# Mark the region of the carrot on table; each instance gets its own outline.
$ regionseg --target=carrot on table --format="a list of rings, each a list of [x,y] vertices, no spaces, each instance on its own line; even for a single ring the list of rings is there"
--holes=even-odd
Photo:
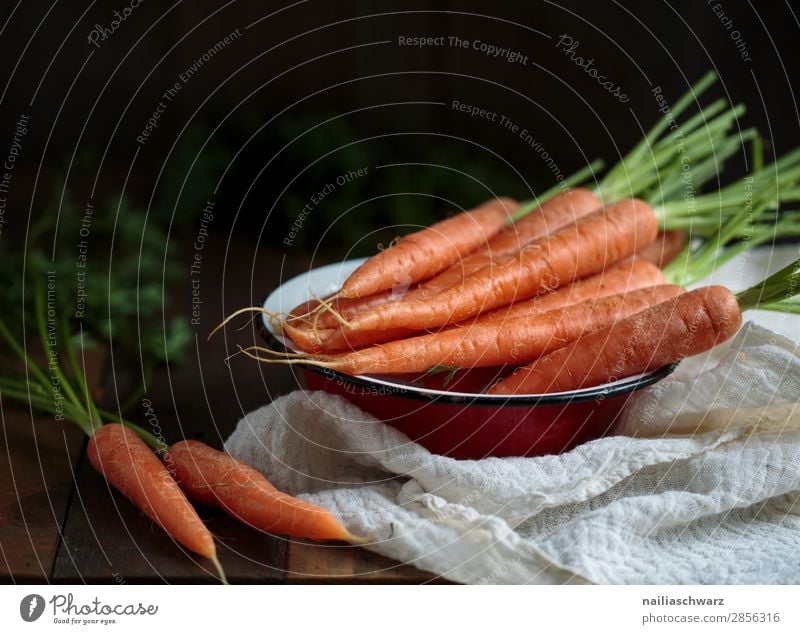
[[[400,327],[420,330],[439,327],[460,321],[477,314],[518,301],[596,273],[633,254],[639,245],[652,242],[658,229],[655,216],[648,204],[636,199],[627,199],[583,218],[530,244],[517,253],[475,273],[461,283],[442,292],[426,301],[402,301],[382,305],[354,316],[346,326],[356,330],[377,330]]]
[[[176,540],[190,550],[213,561],[220,572],[213,537],[201,520],[168,470],[151,449],[138,435],[126,426],[116,423],[110,423],[98,427],[90,437],[87,449],[88,458],[95,469],[138,508]]]
[[[567,346],[544,356],[515,372],[489,389],[488,394],[534,394],[567,391],[600,384],[636,374],[651,371],[693,355],[706,351],[735,334],[741,325],[742,311],[766,304],[772,305],[800,292],[800,261],[796,261],[753,287],[735,295],[722,286],[707,286],[681,295],[651,307],[602,329],[579,338]]]
[[[220,508],[236,519],[252,527],[265,532],[321,540],[338,540],[364,544],[366,539],[352,534],[330,513],[322,508],[279,491],[258,471],[223,452],[214,449],[199,441],[185,440],[172,445],[164,457],[177,481],[189,497],[198,502]]]
[[[289,364],[295,363],[313,365],[352,374],[388,374],[424,372],[434,367],[444,365],[466,368],[522,364],[562,346],[586,333],[600,328],[682,292],[680,287],[663,285],[584,302],[538,315],[534,318],[527,317],[474,323],[463,326],[455,326],[443,331],[390,342],[343,354],[309,356],[305,355],[287,356],[256,346],[244,350],[245,354],[262,361]],[[264,359],[252,351],[269,353],[281,358]]]
[[[370,258],[351,274],[344,283],[339,293],[340,297],[353,298],[363,297],[389,289],[398,284],[408,285],[434,276],[462,257],[481,247],[509,221],[511,212],[517,207],[517,202],[507,198],[494,198],[471,211],[463,212],[402,238],[396,243]]]

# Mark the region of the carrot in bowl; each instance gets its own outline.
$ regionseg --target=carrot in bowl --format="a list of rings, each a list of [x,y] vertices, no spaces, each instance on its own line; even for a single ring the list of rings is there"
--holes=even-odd
[[[588,189],[574,188],[558,194],[533,207],[529,204],[517,210],[516,214],[521,214],[517,220],[492,237],[485,246],[459,260],[431,279],[407,289],[394,289],[354,299],[339,297],[332,299],[331,311],[321,312],[314,322],[317,328],[337,328],[340,323],[335,314],[347,319],[376,306],[400,300],[417,300],[432,296],[443,290],[460,282],[466,277],[500,258],[516,252],[529,243],[599,209],[601,205],[599,198]],[[307,313],[309,306],[305,302],[292,311],[294,315]]]
[[[488,240],[505,226],[518,203],[510,198],[494,198],[471,211],[461,213],[404,237],[395,244],[373,256],[364,263],[346,279],[338,295],[347,298],[359,298],[389,289],[398,284],[411,284],[434,276],[462,257],[485,245]]]
[[[453,327],[436,333],[412,337],[337,355],[309,355],[280,353],[257,346],[244,349],[244,353],[258,360],[270,363],[301,364],[314,365],[351,374],[389,374],[425,372],[437,366],[455,366],[466,368],[522,364],[564,345],[587,332],[591,332],[682,292],[680,287],[663,285],[581,303],[545,313],[532,318],[528,316]],[[272,354],[274,358],[262,358],[258,353]]]
[[[657,232],[657,221],[651,208],[641,200],[627,199],[583,218],[532,243],[517,253],[490,267],[485,267],[459,284],[444,291],[427,301],[403,301],[382,305],[355,316],[347,325],[354,330],[377,330],[402,327],[420,330],[439,327],[460,321],[477,314],[521,300],[596,273],[634,253],[639,245],[652,242]]]
[[[648,287],[666,284],[663,274],[656,266],[648,262],[631,260],[553,291],[481,314],[476,317],[465,320],[462,325],[536,315],[583,302]],[[369,345],[402,339],[415,334],[414,330],[401,328],[373,331],[350,330],[346,326],[318,331],[319,340],[312,343],[313,337],[309,329],[305,331],[289,326],[286,331],[298,347],[304,352],[315,354],[353,350]]]
[[[523,209],[523,216],[494,236],[485,247],[461,260],[434,278],[420,285],[420,292],[439,292],[459,283],[468,276],[490,265],[499,258],[516,253],[528,244],[600,209],[602,205],[600,199],[590,190],[582,188],[574,188],[558,194],[539,205],[533,212]],[[415,299],[413,292],[406,299]]]
[[[664,231],[660,231],[653,242],[645,246],[635,253],[633,257],[650,262],[660,268],[664,268],[678,257],[683,250],[686,244],[686,233],[682,230],[668,230]]]
[[[218,451],[201,442],[193,440],[185,440],[172,445],[164,458],[178,483],[190,498],[200,503],[220,508],[239,521],[264,532],[321,540],[339,540],[354,543],[365,543],[366,539],[353,535],[325,509],[278,491],[261,473],[224,452]]]
[[[800,292],[800,261],[792,264],[748,290],[735,294],[720,285],[703,287],[673,298],[579,338],[567,346],[541,357],[490,388],[488,394],[535,394],[568,391],[604,383],[636,374],[654,370],[709,349],[733,336],[740,328],[743,310],[779,302]]]
[[[530,299],[493,310],[480,316],[479,321],[485,321],[535,315],[582,302],[620,294],[646,287],[662,285],[667,283],[659,268],[649,262],[635,259],[613,266],[597,274],[578,280],[572,284],[564,286],[553,291],[536,296]]]

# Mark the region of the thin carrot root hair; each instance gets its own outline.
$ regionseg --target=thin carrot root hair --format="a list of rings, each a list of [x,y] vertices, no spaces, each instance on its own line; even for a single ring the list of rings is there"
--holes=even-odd
[[[328,298],[313,298],[320,303],[320,309],[324,308],[328,312],[329,312],[345,327],[352,328],[351,323],[338,311],[333,307],[332,303],[339,295],[338,293]],[[314,327],[316,331],[319,315],[323,311],[319,310],[317,311],[314,317]]]
[[[315,343],[319,346],[322,346],[322,340],[319,334],[319,316],[325,312],[329,312],[344,326],[348,328],[352,328],[351,324],[340,312],[333,308],[332,302],[340,295],[338,293],[326,299],[317,297],[313,298],[320,303],[315,311],[313,319],[311,323],[311,328]]]
[[[351,325],[330,303],[338,297],[338,293],[328,298],[314,297],[312,298],[319,303],[317,307],[301,315],[294,315],[272,311],[260,306],[252,306],[239,309],[230,314],[209,333],[207,340],[231,321],[242,314],[253,313],[267,315],[270,325],[276,330],[284,331],[284,326],[294,320],[301,321],[312,326],[315,338],[318,344],[321,344],[321,339],[318,334],[318,321],[320,313],[324,311],[330,312],[343,326],[350,328]],[[237,330],[242,330],[255,319],[255,315],[249,322]],[[314,315],[313,321],[309,322],[307,318]],[[227,357],[226,362],[231,358]]]
[[[331,295],[326,298],[322,298],[312,293],[310,298],[318,302],[317,306],[301,314],[296,315],[291,313],[288,316],[285,321],[287,322],[297,320],[302,320],[309,324],[308,319],[324,309],[331,303],[340,297],[340,293],[338,292],[332,295]]]
[[[243,314],[250,313],[259,313],[267,315],[270,319],[270,323],[273,324],[273,320],[279,321],[277,323],[283,324],[286,320],[282,317],[283,313],[268,310],[262,307],[256,307],[254,306],[242,308],[229,315],[212,330],[208,335],[207,340],[210,340],[211,337],[233,319]]]
[[[226,360],[241,353],[245,350],[255,350],[266,353],[270,355],[287,359],[296,358],[305,359],[307,358],[314,359],[314,356],[303,352],[290,352],[288,351],[282,352],[255,345],[244,348],[240,345],[236,347],[240,350],[226,358]]]
[[[210,559],[216,570],[220,580],[223,585],[229,585],[225,572],[216,554]]]
[[[288,324],[292,319],[300,319],[306,316],[288,316],[284,313],[269,310],[263,307],[257,306],[252,306],[239,309],[230,314],[209,333],[207,340],[209,339],[233,319],[243,314],[252,313],[262,314],[267,316],[271,326],[277,330],[283,330],[284,324]],[[317,333],[317,326],[319,313],[324,309],[332,313],[343,326],[351,327],[349,322],[337,311],[332,306],[330,302],[337,296],[333,296],[329,299],[315,298],[320,304],[317,308],[307,313],[307,315],[316,314],[313,323],[315,336],[319,340]],[[252,320],[237,330],[241,330],[251,323]]]
[[[324,361],[302,353],[282,353],[260,346],[253,345],[246,348],[239,347],[239,351],[227,357],[224,361],[228,362],[230,358],[242,354],[257,361],[264,363],[277,363],[287,365],[299,364],[312,365],[324,368],[332,368],[333,364]],[[265,358],[256,353],[265,353],[279,358]]]

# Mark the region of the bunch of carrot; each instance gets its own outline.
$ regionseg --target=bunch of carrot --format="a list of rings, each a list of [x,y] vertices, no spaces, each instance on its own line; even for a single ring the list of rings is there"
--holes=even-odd
[[[310,300],[286,315],[269,314],[301,352],[286,354],[255,345],[241,352],[267,363],[308,364],[352,374],[424,373],[436,368],[501,367],[514,372],[486,390],[492,394],[528,394],[572,390],[651,370],[710,348],[736,333],[744,309],[770,305],[785,306],[785,300],[798,292],[795,266],[764,282],[772,291],[756,298],[758,286],[738,295],[716,286],[685,293],[684,287],[708,274],[719,263],[746,249],[779,236],[800,235],[800,221],[794,213],[777,213],[781,204],[795,199],[800,176],[800,149],[764,166],[760,140],[754,129],[727,134],[744,109],[740,106],[726,110],[723,102],[714,102],[664,135],[668,121],[662,120],[592,190],[577,187],[587,175],[585,170],[571,179],[568,186],[523,204],[501,197],[405,237],[360,265],[333,297]],[[743,140],[753,140],[753,170],[745,177],[717,191],[685,198],[687,174],[693,188],[716,176],[723,161],[740,148]],[[678,117],[715,78],[707,75],[675,105],[671,116]],[[687,171],[685,153],[693,160]]]
[[[224,582],[226,577],[219,563],[214,539],[189,500],[219,508],[239,521],[264,532],[323,540],[341,540],[362,544],[363,538],[352,535],[326,510],[278,491],[261,473],[228,455],[198,441],[186,440],[169,446],[149,432],[111,412],[100,409],[93,400],[65,319],[54,319],[50,322],[40,278],[33,274],[33,285],[36,290],[34,313],[37,331],[44,349],[50,351],[46,369],[37,364],[12,334],[4,320],[0,317],[0,338],[19,359],[25,370],[24,378],[0,377],[0,396],[20,401],[40,411],[63,417],[76,424],[89,436],[87,455],[92,465],[117,489],[181,545],[213,562]],[[57,387],[64,399],[55,400],[53,390]]]

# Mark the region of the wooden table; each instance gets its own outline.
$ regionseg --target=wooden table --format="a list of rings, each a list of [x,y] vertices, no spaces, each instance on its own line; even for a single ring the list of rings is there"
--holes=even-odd
[[[153,582],[212,583],[217,581],[209,564],[183,550],[117,492],[111,490],[84,457],[85,439],[75,426],[32,414],[28,409],[6,400],[2,404],[3,434],[0,438],[0,579],[6,582],[103,583],[149,583]],[[167,440],[197,438],[219,448],[242,414],[296,388],[292,374],[281,367],[264,368],[246,359],[231,359],[230,369],[222,362],[227,353],[224,337],[205,342],[205,335],[225,310],[260,302],[264,292],[273,287],[281,276],[285,279],[309,265],[306,260],[285,261],[280,254],[259,250],[246,243],[233,244],[226,258],[223,249],[209,249],[203,262],[201,327],[190,359],[180,367],[160,370],[146,394]],[[232,583],[337,582],[418,583],[435,580],[431,575],[355,547],[304,542],[263,534],[236,523],[217,510],[200,508],[201,515],[218,540],[221,561]],[[87,363],[87,375],[110,391],[112,375],[121,386],[132,369],[94,356]],[[188,286],[174,289],[179,311],[191,312],[191,294]],[[130,418],[146,425],[143,407],[134,408]],[[223,256],[226,270],[225,298],[216,290],[222,288]],[[251,269],[258,272],[251,297]]]

